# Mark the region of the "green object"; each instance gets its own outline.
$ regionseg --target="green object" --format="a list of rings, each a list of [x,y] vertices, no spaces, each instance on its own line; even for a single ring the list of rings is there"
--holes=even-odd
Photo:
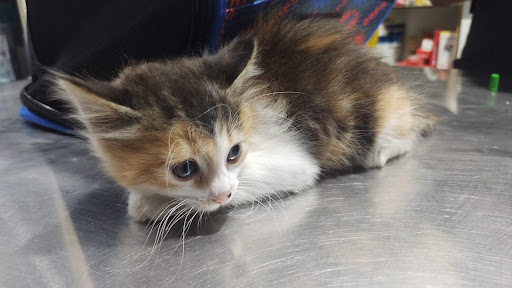
[[[499,74],[494,73],[494,74],[491,75],[491,77],[488,90],[495,92],[498,91],[499,79],[500,78]]]

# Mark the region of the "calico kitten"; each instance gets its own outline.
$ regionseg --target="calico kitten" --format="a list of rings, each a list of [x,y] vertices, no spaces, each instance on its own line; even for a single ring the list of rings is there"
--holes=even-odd
[[[57,76],[60,97],[72,105],[77,117],[85,126],[84,132],[107,173],[130,191],[128,213],[139,220],[159,219],[172,213],[181,213],[186,209],[203,212],[216,210],[220,207],[252,201],[283,191],[300,191],[312,186],[323,171],[348,168],[354,166],[381,167],[390,159],[409,151],[417,140],[431,131],[434,120],[398,81],[389,67],[349,40],[348,35],[336,21],[325,19],[292,20],[269,17],[260,21],[256,32],[237,38],[214,55],[144,63],[127,67],[110,83],[62,75]]]

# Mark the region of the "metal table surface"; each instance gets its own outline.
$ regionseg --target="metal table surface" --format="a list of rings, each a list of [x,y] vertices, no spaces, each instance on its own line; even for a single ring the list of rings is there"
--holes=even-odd
[[[18,93],[25,81],[0,87],[0,286],[5,287],[394,287],[512,287],[512,94],[500,93],[494,98],[485,88],[476,86],[453,71],[419,70],[400,70],[400,75],[416,85],[435,105],[440,121],[433,136],[404,157],[391,162],[383,168],[328,178],[309,191],[261,206],[247,207],[212,216],[200,227],[192,227],[182,244],[179,233],[171,233],[155,253],[150,255],[155,235],[146,236],[145,224],[135,222],[126,216],[126,193],[102,173],[82,139],[48,132],[23,122],[16,114],[19,104]]]

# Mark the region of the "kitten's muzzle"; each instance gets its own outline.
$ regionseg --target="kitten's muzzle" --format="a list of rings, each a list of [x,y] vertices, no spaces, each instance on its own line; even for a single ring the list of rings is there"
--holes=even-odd
[[[228,201],[232,195],[231,191],[226,191],[228,192],[221,193],[214,196],[213,201],[214,201],[219,204],[220,204],[224,203]]]

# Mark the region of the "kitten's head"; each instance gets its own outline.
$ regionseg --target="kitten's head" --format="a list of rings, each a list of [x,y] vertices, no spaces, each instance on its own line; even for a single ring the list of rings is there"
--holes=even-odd
[[[217,54],[200,58],[153,62],[131,66],[124,69],[116,79],[110,82],[93,81],[59,74],[56,81],[60,91],[59,96],[71,105],[77,118],[85,127],[84,133],[90,140],[93,150],[101,160],[106,171],[121,184],[131,190],[143,194],[157,193],[181,200],[199,210],[212,211],[228,203],[235,197],[238,184],[238,176],[243,167],[245,158],[250,148],[248,140],[251,132],[252,114],[250,107],[226,96],[226,91],[248,64],[253,51],[252,39],[246,38],[237,40]]]

